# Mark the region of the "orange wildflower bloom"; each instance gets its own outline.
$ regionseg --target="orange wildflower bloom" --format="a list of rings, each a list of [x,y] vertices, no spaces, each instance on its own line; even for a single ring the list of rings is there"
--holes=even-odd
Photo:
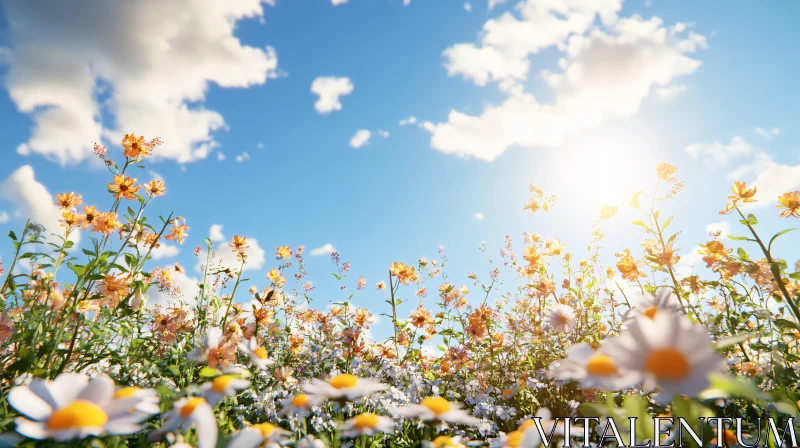
[[[114,178],[114,182],[107,184],[109,192],[113,194],[116,200],[124,197],[126,199],[131,200],[135,199],[140,186],[135,185],[137,179],[126,176],[116,175]]]
[[[56,194],[57,201],[54,203],[64,210],[71,211],[76,209],[76,207],[82,204],[82,196],[73,192],[67,193]]]
[[[781,217],[800,217],[800,191],[795,191],[782,194],[778,199],[779,204],[776,208],[783,209],[780,214]]]
[[[145,185],[145,191],[149,194],[154,197],[159,196],[163,196],[167,189],[165,186],[163,181],[157,180],[153,180]]]

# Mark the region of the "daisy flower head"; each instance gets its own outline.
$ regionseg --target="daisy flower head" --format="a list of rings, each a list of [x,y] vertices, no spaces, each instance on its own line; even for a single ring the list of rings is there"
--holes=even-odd
[[[110,415],[118,415],[122,416],[131,413],[140,413],[144,420],[153,415],[160,413],[159,399],[159,394],[154,390],[141,388],[133,386],[122,386],[117,388],[113,395],[113,399],[109,406],[108,410]]]
[[[234,435],[227,446],[229,448],[256,448],[262,446],[266,443],[268,447],[271,443],[280,446],[284,443],[286,437],[290,435],[290,432],[268,422],[256,424],[243,428]]]
[[[300,417],[304,417],[308,416],[313,406],[320,405],[321,401],[318,397],[299,392],[298,394],[288,397],[280,401],[282,407],[280,414],[287,416],[294,415]]]
[[[209,350],[218,348],[222,341],[223,333],[221,329],[216,327],[210,327],[208,330],[206,335],[201,342],[201,346],[196,348],[187,354],[187,359],[196,363],[202,363],[207,362],[208,358]]]
[[[567,358],[554,364],[549,371],[551,377],[563,380],[572,380],[577,381],[585,388],[598,388],[612,390],[621,390],[633,386],[640,378],[638,374],[619,368],[613,358],[600,349],[596,351],[587,343],[581,343],[570,347],[566,350]]]
[[[155,431],[149,434],[150,441],[160,441],[166,433],[173,432],[177,430],[184,433],[194,426],[197,436],[197,448],[213,448],[217,445],[218,431],[217,421],[211,405],[202,397],[186,397],[175,402],[173,409],[164,416],[166,420],[162,427]]]
[[[663,311],[681,313],[683,309],[679,300],[671,288],[664,287],[657,289],[655,295],[646,294],[638,297],[637,304],[623,314],[623,321],[627,321],[637,316],[644,316],[653,319],[660,310]]]
[[[268,353],[265,348],[259,346],[255,337],[251,337],[247,342],[239,342],[238,346],[240,350],[246,354],[250,360],[250,362],[260,370],[265,370],[275,362],[269,358]]]
[[[641,375],[643,390],[650,390],[660,388],[662,392],[655,400],[660,404],[668,403],[676,394],[694,396],[709,386],[709,374],[726,372],[723,358],[713,349],[712,341],[706,328],[693,322],[685,314],[666,311],[660,311],[652,318],[641,316],[633,319],[624,332],[604,344],[603,349],[615,362],[618,368],[635,372]]]
[[[424,422],[445,422],[449,423],[470,425],[474,426],[481,422],[479,419],[472,416],[467,412],[462,409],[460,403],[449,402],[445,398],[437,396],[424,398],[419,404],[395,408],[394,412],[404,418],[416,418]]]
[[[321,398],[341,402],[350,401],[382,391],[386,389],[387,385],[370,378],[359,378],[351,374],[341,374],[330,378],[327,382],[319,379],[314,379],[302,386],[303,390],[307,393],[312,394]]]
[[[461,443],[462,438],[459,436],[455,436],[453,437],[445,435],[440,435],[432,441],[424,441],[422,445],[426,448],[466,448],[465,444]]]
[[[393,420],[387,417],[367,412],[355,416],[351,419],[344,422],[342,426],[343,433],[343,437],[348,438],[355,438],[363,435],[370,436],[380,433],[388,433],[393,432],[395,424]]]
[[[251,385],[249,381],[243,379],[233,375],[221,375],[216,377],[211,381],[201,386],[202,396],[211,406],[214,406],[223,400],[227,397],[236,395],[238,390],[244,389]]]
[[[150,416],[146,412],[129,412],[138,406],[142,398],[130,396],[124,403],[128,412],[119,412],[119,402],[114,398],[115,390],[113,381],[105,374],[90,379],[87,375],[75,373],[64,373],[59,375],[52,381],[35,378],[28,384],[12,388],[7,396],[8,403],[24,416],[16,418],[16,431],[21,435],[34,439],[52,439],[59,442],[85,438],[102,434],[130,434],[141,430],[140,423]]]
[[[576,314],[573,308],[563,304],[556,304],[550,308],[548,315],[548,321],[551,328],[557,332],[570,332],[576,327],[577,323]]]

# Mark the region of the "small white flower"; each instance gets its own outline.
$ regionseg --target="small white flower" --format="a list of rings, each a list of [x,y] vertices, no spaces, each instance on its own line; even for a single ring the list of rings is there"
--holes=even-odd
[[[282,444],[287,436],[291,433],[267,422],[259,424],[255,424],[244,428],[235,434],[227,446],[227,448],[256,448],[266,443]]]
[[[302,386],[303,390],[307,393],[315,395],[323,399],[327,399],[337,401],[351,401],[386,389],[387,385],[370,378],[359,378],[350,374],[341,374],[331,378],[328,382],[317,379],[314,379]]]
[[[189,397],[178,400],[175,404],[172,411],[168,412],[165,416],[166,420],[163,426],[149,435],[150,440],[157,441],[163,438],[164,434],[180,429],[181,432],[186,432],[193,426],[197,434],[198,444],[198,448],[215,448],[218,436],[218,428],[216,418],[212,408],[204,398],[200,397]]]
[[[712,341],[705,327],[694,323],[685,314],[666,311],[657,313],[652,319],[643,316],[633,320],[625,331],[617,337],[604,342],[603,350],[614,359],[620,368],[636,372],[641,375],[643,389],[650,390],[660,387],[663,392],[656,398],[660,405],[671,401],[675,394],[694,396],[709,386],[708,374],[725,372],[724,360],[712,347]]]
[[[406,418],[417,418],[424,422],[444,422],[471,425],[476,425],[481,421],[461,409],[460,403],[452,403],[441,397],[426,397],[419,404],[395,408],[393,410],[396,414]]]
[[[566,351],[567,359],[558,362],[551,367],[550,375],[557,379],[578,381],[585,388],[597,388],[615,390],[620,390],[633,386],[640,378],[638,374],[619,368],[611,357],[601,349],[596,351],[586,342],[569,347]]]
[[[208,329],[206,336],[203,339],[201,347],[196,348],[187,354],[187,359],[196,363],[207,363],[209,350],[218,348],[222,341],[223,331],[219,328],[213,327]]]
[[[661,287],[656,292],[655,296],[649,294],[641,295],[637,299],[636,304],[622,315],[623,322],[627,324],[632,319],[638,316],[645,316],[653,319],[660,310],[672,312],[683,312],[682,306],[677,296],[674,294],[672,289],[667,287]]]
[[[576,314],[572,307],[562,304],[556,304],[549,309],[548,320],[550,326],[554,331],[561,332],[570,332],[577,326]]]
[[[220,402],[226,397],[236,395],[237,391],[248,387],[250,382],[232,375],[222,375],[214,378],[211,382],[205,383],[201,386],[203,392],[202,396],[212,407]]]
[[[8,395],[8,403],[25,416],[16,418],[16,432],[32,439],[45,439],[50,438],[60,442],[104,434],[130,434],[141,430],[140,423],[149,417],[149,413],[130,411],[140,405],[143,400],[142,396],[131,396],[118,399],[114,398],[115,389],[113,381],[106,374],[91,378],[83,374],[73,373],[62,373],[53,382],[35,378],[29,385],[13,387]]]
[[[300,393],[293,396],[288,397],[280,401],[282,407],[280,414],[287,416],[292,416],[305,417],[309,415],[312,406],[319,405],[321,401],[318,397],[309,395],[302,393]]]
[[[437,437],[432,441],[424,441],[422,445],[426,448],[466,448],[465,444],[461,443],[461,437],[459,436],[452,437],[450,436],[442,435]]]
[[[266,370],[270,365],[275,364],[273,360],[269,359],[267,351],[263,347],[259,346],[255,337],[251,337],[246,343],[240,342],[238,345],[239,349],[248,356],[252,364],[261,370]]]
[[[370,413],[362,413],[345,422],[342,426],[343,433],[343,437],[348,438],[354,438],[362,435],[373,436],[378,433],[388,433],[394,431],[394,421],[390,418]]]
[[[123,386],[117,388],[113,396],[114,400],[110,403],[108,411],[110,415],[118,415],[122,416],[128,413],[135,412],[142,413],[143,420],[148,418],[152,415],[160,413],[159,396],[155,390],[149,389],[144,389],[132,386]]]

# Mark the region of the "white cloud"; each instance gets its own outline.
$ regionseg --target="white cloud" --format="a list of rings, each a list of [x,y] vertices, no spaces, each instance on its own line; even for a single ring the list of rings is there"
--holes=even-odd
[[[488,10],[491,11],[495,6],[505,4],[507,0],[489,0],[488,5]]]
[[[331,2],[334,6],[338,6],[344,4],[348,2],[348,0],[331,0]]]
[[[471,12],[472,8],[472,6],[469,2],[465,2],[463,6],[466,12]]]
[[[476,212],[474,215],[474,218],[477,220],[481,221],[485,219],[485,218],[484,214],[480,212]]]
[[[4,211],[0,211],[0,224],[8,223],[10,219],[10,217],[8,213]]]
[[[209,231],[209,238],[213,242],[224,241],[226,238],[222,232],[223,226],[219,224],[212,224]]]
[[[706,232],[709,234],[715,234],[719,231],[719,239],[726,240],[728,235],[730,235],[731,226],[729,222],[725,221],[720,222],[710,223],[706,228]]]
[[[20,216],[24,219],[30,218],[31,222],[39,224],[46,228],[45,235],[49,241],[58,242],[50,233],[63,234],[59,221],[61,217],[61,212],[54,202],[55,198],[50,193],[45,186],[36,180],[34,170],[30,165],[24,165],[16,170],[0,184],[0,198],[10,202],[15,206]],[[80,240],[80,232],[74,230],[69,238],[77,245]]]
[[[166,244],[161,244],[158,248],[154,248],[150,253],[150,254],[154,260],[159,260],[168,258],[172,258],[176,256],[181,252],[178,246]],[[143,253],[147,251],[147,247],[144,245],[140,245],[139,250]]]
[[[416,123],[417,121],[416,117],[412,116],[410,116],[410,117],[406,119],[400,120],[399,124],[401,127],[404,126],[411,124],[412,125]]]
[[[259,143],[258,142],[257,147],[259,150],[263,150],[264,149],[264,145],[263,143]]]
[[[215,255],[212,259],[211,264],[212,268],[216,267],[229,268],[237,272],[241,264],[241,260],[238,259],[236,254],[227,242],[220,242],[213,251]],[[265,261],[265,251],[259,246],[258,241],[254,238],[248,238],[247,241],[248,248],[245,249],[246,259],[246,263],[244,267],[244,271],[252,271],[261,269]],[[198,258],[198,262],[195,267],[196,272],[202,272],[201,265],[207,259],[204,251]]]
[[[318,77],[313,82],[311,86],[311,92],[319,96],[318,100],[314,105],[315,109],[322,114],[327,114],[333,111],[337,111],[342,109],[342,105],[339,100],[341,96],[349,95],[355,89],[349,78],[345,77]]]
[[[322,246],[311,250],[309,253],[310,256],[320,256],[329,255],[336,250],[332,244],[327,243]]]
[[[406,6],[410,5],[411,0],[403,0],[403,5]]]
[[[671,101],[675,98],[680,94],[687,91],[688,87],[683,84],[670,85],[672,86],[660,87],[656,88],[656,94],[665,101]]]
[[[181,0],[108,2],[101,0],[91,0],[73,4],[43,0],[4,3],[5,16],[10,24],[10,47],[4,56],[9,67],[5,83],[11,98],[20,111],[31,115],[34,122],[30,139],[16,148],[20,154],[38,154],[64,165],[93,160],[92,143],[103,138],[115,141],[126,131],[151,137],[160,136],[165,143],[152,157],[186,163],[205,158],[217,145],[213,132],[226,127],[223,115],[201,106],[210,82],[224,88],[246,88],[279,76],[277,56],[272,47],[258,48],[245,45],[233,34],[238,22],[243,19],[263,17],[263,8],[261,0],[199,1]],[[110,113],[114,129],[105,127],[101,116]]]
[[[658,16],[647,20],[637,16],[618,18],[620,0],[589,2],[539,1],[529,0],[519,4],[520,19],[508,12],[485,23],[479,45],[463,43],[452,46],[444,52],[449,75],[458,75],[480,86],[495,82],[508,96],[502,104],[487,107],[476,117],[452,109],[446,122],[429,126],[432,147],[443,152],[492,161],[513,145],[529,148],[558,146],[568,136],[596,127],[612,119],[633,116],[655,88],[669,86],[677,77],[692,74],[701,64],[687,54],[706,46],[703,36],[666,28]],[[564,54],[558,63],[560,72],[541,72],[542,78],[554,93],[552,104],[541,103],[520,84],[527,79],[532,55],[554,47]]]
[[[368,130],[363,129],[357,131],[350,140],[350,146],[357,149],[369,143],[369,140],[372,133]]]
[[[780,130],[778,128],[766,129],[758,127],[754,129],[754,132],[758,135],[766,139],[771,139],[771,138],[780,134]]]
[[[754,169],[756,176],[752,183],[758,189],[756,197],[758,201],[752,205],[757,206],[762,206],[771,205],[777,203],[777,198],[784,193],[794,191],[800,190],[800,165],[787,165],[776,162],[769,157]]]
[[[190,277],[184,273],[178,272],[172,272],[171,278],[174,286],[178,288],[181,292],[180,297],[186,303],[193,305],[200,290],[198,285],[201,280],[196,278]],[[173,301],[170,297],[159,291],[156,287],[152,287],[148,290],[147,299],[147,306],[164,305]]]
[[[378,135],[383,138],[388,138],[390,134],[389,133],[388,131],[382,130],[380,129],[376,131],[377,135]]]
[[[696,159],[702,159],[704,164],[711,168],[726,166],[730,160],[734,158],[751,156],[754,152],[754,147],[748,143],[740,136],[733,136],[728,144],[724,144],[719,141],[715,141],[709,144],[697,143],[688,145],[685,149],[686,153]]]
[[[220,152],[217,152],[217,160],[221,162],[222,161],[224,161],[226,157],[225,157],[224,153]]]
[[[236,162],[238,162],[240,163],[250,159],[250,157],[248,153],[247,152],[243,152],[243,153],[236,156],[235,158]]]

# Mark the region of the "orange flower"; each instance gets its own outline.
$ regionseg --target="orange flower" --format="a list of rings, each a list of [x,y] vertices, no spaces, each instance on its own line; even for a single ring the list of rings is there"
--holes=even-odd
[[[670,165],[665,162],[658,165],[656,172],[658,177],[662,180],[669,182],[674,182],[677,180],[671,176],[677,171],[677,167]]]
[[[154,197],[159,196],[163,196],[167,189],[165,186],[163,181],[157,180],[153,180],[145,185],[145,191],[149,194]]]
[[[530,210],[531,214],[534,214],[540,207],[539,203],[538,202],[535,198],[531,198],[529,202],[525,205],[524,210]]]
[[[71,211],[76,209],[76,207],[82,204],[82,196],[73,192],[67,193],[56,194],[57,201],[54,203],[64,210]]]
[[[61,222],[63,227],[71,228],[76,225],[79,221],[79,216],[69,211],[63,211]]]
[[[605,205],[601,208],[600,213],[600,219],[609,220],[607,219],[612,219],[616,214],[618,210],[618,206]]]
[[[142,136],[137,137],[133,134],[125,134],[122,141],[122,145],[124,149],[124,156],[131,159],[140,159],[148,156],[151,148],[148,144],[146,144]]]
[[[286,281],[286,277],[283,277],[281,271],[276,268],[274,268],[268,272],[266,276],[276,287],[280,287],[284,285]]]
[[[747,203],[757,201],[753,197],[756,193],[757,189],[758,188],[754,187],[748,190],[746,182],[735,182],[731,189],[734,194],[727,197],[735,203],[741,201]]]
[[[628,281],[635,282],[641,277],[646,277],[646,275],[639,270],[639,266],[644,263],[640,261],[637,262],[633,257],[628,249],[626,249],[620,254],[614,254],[621,259],[616,264],[616,266],[622,275],[623,279]]]
[[[80,225],[84,230],[91,226],[98,215],[98,213],[95,206],[83,206],[83,214],[77,216],[79,220]]]
[[[114,182],[107,184],[110,193],[114,194],[115,199],[120,199],[124,197],[125,199],[132,200],[136,198],[136,194],[140,187],[137,185],[134,185],[137,179],[126,176],[116,175],[114,178]]]
[[[163,238],[167,240],[177,241],[179,244],[183,244],[186,234],[184,234],[188,231],[189,227],[182,223],[177,220],[176,219],[171,229],[171,233]]]
[[[393,276],[397,277],[402,284],[407,285],[412,282],[416,282],[418,279],[418,275],[415,271],[415,267],[406,265],[400,262],[395,262],[390,265],[390,272]]]
[[[234,235],[232,243],[229,243],[229,246],[233,248],[233,252],[238,253],[243,253],[245,249],[249,247],[247,244],[247,238],[242,236]]]
[[[118,229],[122,228],[122,224],[118,221],[116,213],[112,213],[100,213],[94,218],[92,226],[92,231],[99,232],[107,235],[112,233]]]
[[[721,214],[728,214],[732,212],[735,208],[735,203],[732,201],[728,201],[725,208],[718,213]]]
[[[786,208],[780,212],[780,217],[800,217],[800,191],[795,191],[782,194],[778,199],[779,203],[778,208]]]
[[[292,253],[291,248],[288,246],[281,246],[276,249],[276,251],[275,255],[276,259],[282,259],[287,260],[291,257]]]

